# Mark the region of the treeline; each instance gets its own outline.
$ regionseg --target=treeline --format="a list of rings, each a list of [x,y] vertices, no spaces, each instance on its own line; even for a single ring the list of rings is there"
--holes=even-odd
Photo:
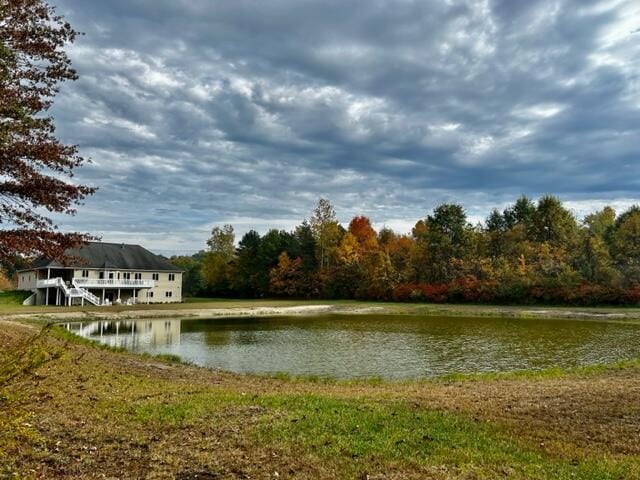
[[[576,304],[581,305],[640,303],[640,208],[635,206],[619,215],[608,206],[579,221],[555,196],[545,196],[535,202],[523,196],[503,211],[493,210],[484,224],[470,225],[463,206],[456,204],[442,204],[425,218],[418,221],[408,235],[398,234],[387,228],[376,231],[366,216],[354,217],[346,229],[340,224],[330,202],[322,198],[310,217],[291,231],[272,229],[264,235],[249,230],[236,245],[233,226],[215,227],[205,250],[189,257],[173,257],[171,262],[184,269],[184,291],[186,295],[394,300],[401,301]]]

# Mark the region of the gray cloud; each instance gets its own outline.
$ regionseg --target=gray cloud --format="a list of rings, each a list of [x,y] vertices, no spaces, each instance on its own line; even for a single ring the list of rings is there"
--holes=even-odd
[[[639,9],[633,0],[608,2],[579,0],[515,2],[502,0],[461,2],[342,0],[242,0],[211,2],[203,0],[113,0],[88,4],[79,0],[56,0],[57,9],[86,34],[69,50],[81,80],[64,86],[53,110],[60,135],[95,161],[77,176],[101,187],[73,219],[60,220],[63,227],[102,233],[107,240],[140,241],[164,253],[200,249],[213,223],[234,222],[242,230],[272,226],[288,228],[307,215],[320,194],[331,198],[344,221],[357,212],[370,215],[376,223],[406,228],[440,201],[462,201],[475,219],[523,192],[533,196],[553,191],[583,211],[585,204],[608,201],[624,206],[636,199],[639,187],[640,81]]]

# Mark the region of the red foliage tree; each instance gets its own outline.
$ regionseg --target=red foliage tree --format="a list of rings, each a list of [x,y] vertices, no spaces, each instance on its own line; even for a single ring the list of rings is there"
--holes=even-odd
[[[76,146],[64,145],[54,136],[55,129],[52,117],[46,115],[61,82],[77,78],[63,47],[75,39],[77,32],[43,0],[0,0],[0,261],[9,262],[17,255],[31,256],[43,254],[51,258],[61,258],[65,249],[79,244],[89,239],[87,235],[76,233],[61,233],[46,212],[75,215],[74,207],[95,190],[91,187],[73,184],[70,180],[75,169],[86,161],[78,155]]]
[[[374,230],[368,217],[364,216],[356,216],[351,221],[349,225],[349,231],[357,238],[361,250],[364,252],[375,250],[378,248],[377,234],[375,230]]]

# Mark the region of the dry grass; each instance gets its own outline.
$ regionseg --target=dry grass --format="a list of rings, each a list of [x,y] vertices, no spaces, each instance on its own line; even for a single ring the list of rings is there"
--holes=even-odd
[[[640,478],[640,367],[633,363],[623,368],[603,369],[560,375],[421,382],[318,382],[237,375],[108,350],[67,336],[57,330],[37,336],[37,328],[0,321],[1,370],[15,369],[16,361],[22,373],[0,383],[0,478],[170,478],[185,479],[208,478],[521,478]]]

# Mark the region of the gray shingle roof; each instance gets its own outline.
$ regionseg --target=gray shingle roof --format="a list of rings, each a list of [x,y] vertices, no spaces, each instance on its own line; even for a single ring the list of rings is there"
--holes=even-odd
[[[79,260],[68,262],[66,267],[107,269],[140,270],[167,271],[178,272],[182,271],[163,258],[138,245],[115,243],[90,242],[76,249],[70,249],[65,252],[65,256],[78,258]],[[63,267],[62,263],[41,257],[34,261],[34,268],[59,268]]]

